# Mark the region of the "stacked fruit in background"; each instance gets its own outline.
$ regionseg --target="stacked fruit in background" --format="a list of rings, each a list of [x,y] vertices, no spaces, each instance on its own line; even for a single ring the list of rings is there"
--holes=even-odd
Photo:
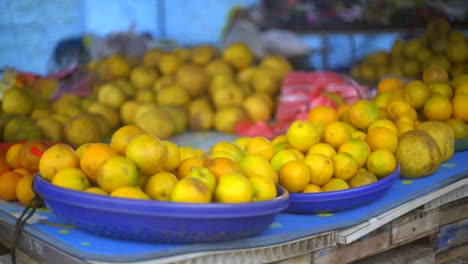
[[[16,82],[12,76],[9,87],[3,92],[1,121],[2,139],[6,142],[16,142],[20,140],[43,138],[56,142],[66,142],[76,147],[84,143],[102,141],[120,126],[130,124],[137,124],[154,136],[164,139],[187,130],[214,130],[230,133],[238,121],[248,119],[254,122],[272,120],[283,77],[292,70],[291,64],[283,57],[271,55],[258,59],[254,58],[250,50],[243,43],[234,43],[222,51],[206,44],[190,48],[179,48],[169,51],[156,48],[148,51],[141,60],[113,55],[85,66],[94,79],[91,90],[84,96],[76,91],[69,93],[55,91],[53,102],[49,102],[51,93],[58,85],[52,80],[35,79],[27,83]]]
[[[432,21],[428,24],[425,31],[419,36],[407,40],[397,39],[393,44],[390,51],[377,51],[366,56],[358,63],[352,66],[351,76],[361,82],[373,84],[377,83],[381,78],[388,76],[392,76],[401,78],[418,79],[424,70],[431,65],[437,65],[443,68],[453,77],[459,74],[467,73],[468,69],[468,44],[467,39],[463,32],[452,29],[450,25],[446,20],[440,18]]]

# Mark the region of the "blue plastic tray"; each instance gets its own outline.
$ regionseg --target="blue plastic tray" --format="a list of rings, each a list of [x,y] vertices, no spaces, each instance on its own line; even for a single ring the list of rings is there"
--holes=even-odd
[[[289,213],[297,213],[301,214],[316,213],[334,212],[352,208],[360,205],[367,204],[375,200],[384,194],[399,177],[400,175],[400,169],[398,164],[396,170],[386,177],[374,183],[358,187],[345,190],[337,191],[314,193],[290,193],[290,204],[286,211]]]
[[[36,175],[33,184],[35,190],[42,198],[48,209],[65,222],[87,231],[103,236],[115,238],[168,243],[190,243],[228,241],[253,236],[265,230],[274,220],[277,214],[288,207],[289,199],[289,193],[279,185],[277,198],[272,200],[256,202],[233,204],[216,203],[202,204],[184,203],[138,200],[105,196],[71,190],[55,186]]]

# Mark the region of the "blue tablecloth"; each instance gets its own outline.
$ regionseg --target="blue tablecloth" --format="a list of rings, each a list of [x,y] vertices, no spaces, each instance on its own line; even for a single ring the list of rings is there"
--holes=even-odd
[[[84,259],[121,262],[126,261],[138,261],[171,256],[186,253],[208,251],[240,249],[274,245],[329,231],[350,227],[363,222],[382,213],[430,192],[455,182],[468,176],[468,151],[456,153],[449,161],[444,163],[433,175],[415,180],[400,179],[380,198],[369,204],[352,209],[331,214],[298,215],[283,213],[279,214],[273,224],[264,232],[254,237],[228,242],[181,245],[137,242],[133,241],[111,239],[95,235],[65,224],[46,209],[41,209],[33,216],[25,227],[26,232],[49,243],[73,256]],[[25,208],[17,203],[11,203],[0,200],[0,218],[14,225],[17,218]]]

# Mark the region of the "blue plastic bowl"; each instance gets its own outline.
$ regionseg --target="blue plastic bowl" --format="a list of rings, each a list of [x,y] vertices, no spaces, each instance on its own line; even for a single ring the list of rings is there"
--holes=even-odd
[[[272,200],[256,202],[233,204],[218,203],[200,204],[138,200],[105,196],[71,190],[56,186],[44,180],[40,175],[36,175],[33,184],[33,188],[42,198],[47,208],[66,223],[87,231],[103,236],[124,239],[169,243],[189,243],[226,241],[253,236],[267,229],[274,220],[277,214],[288,207],[289,199],[289,193],[282,187],[278,185],[278,196]]]
[[[345,190],[337,191],[314,193],[290,193],[290,202],[289,206],[285,212],[290,213],[302,214],[319,213],[334,212],[348,209],[373,202],[384,194],[400,176],[400,169],[398,164],[397,168],[388,176],[373,183],[366,185]]]

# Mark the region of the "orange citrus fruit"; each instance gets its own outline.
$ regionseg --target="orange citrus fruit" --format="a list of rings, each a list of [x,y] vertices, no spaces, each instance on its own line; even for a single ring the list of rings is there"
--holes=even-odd
[[[102,164],[109,158],[117,155],[117,152],[107,144],[103,143],[93,143],[87,147],[88,148],[83,149],[80,160],[80,168],[84,171],[88,178],[94,182],[97,182],[98,172]]]
[[[341,179],[335,178],[331,178],[325,185],[321,187],[323,191],[327,192],[330,191],[336,191],[349,189],[349,186],[347,182]]]
[[[63,143],[57,143],[46,150],[41,157],[39,164],[39,169],[40,175],[48,181],[52,181],[54,176],[60,169],[65,168],[80,168],[80,161],[78,156],[75,151],[70,145]]]
[[[178,179],[182,179],[186,177],[190,172],[193,168],[199,167],[203,167],[204,165],[205,159],[200,157],[189,157],[180,162],[177,168],[176,169],[176,175]]]
[[[389,92],[380,92],[375,95],[372,99],[376,106],[380,108],[386,108],[391,98],[392,92],[388,91]]]
[[[313,122],[317,122],[322,124],[325,126],[329,124],[330,122],[338,120],[338,116],[334,108],[333,108],[329,106],[328,106],[323,105],[312,108],[309,112],[309,116],[308,114],[309,121]]]
[[[412,107],[416,109],[421,108],[424,104],[425,101],[430,97],[431,93],[431,91],[428,86],[421,81],[417,80],[418,81],[413,81],[409,83],[405,86],[404,94],[404,98]]]
[[[125,155],[126,151],[126,148],[131,139],[135,138],[135,137],[140,135],[147,134],[145,130],[144,130],[140,127],[136,125],[125,125],[125,126],[118,128],[112,135],[110,142],[110,146],[117,151],[117,153],[121,155]]]
[[[278,172],[284,164],[290,161],[295,160],[303,160],[303,155],[302,157],[298,155],[297,151],[293,149],[286,149],[276,152],[270,161],[270,163],[273,168],[276,172]]]
[[[302,161],[292,160],[293,161],[286,162],[280,169],[278,173],[279,175],[279,184],[284,187],[287,191],[292,192],[302,192],[309,183],[310,181],[310,170],[309,166]]]
[[[396,159],[393,153],[385,149],[379,149],[374,151],[370,154],[366,163],[366,166],[369,172],[373,173],[375,175],[379,178],[383,178],[389,175],[395,170],[396,166]]]
[[[371,123],[379,118],[379,111],[377,106],[374,102],[367,100],[359,100],[351,105],[350,112],[350,121],[353,126],[359,129],[364,130],[368,128]]]
[[[468,122],[468,94],[461,94],[463,95],[458,95],[453,98],[452,101],[452,106],[453,116],[454,118],[458,118],[466,122]]]
[[[404,87],[404,83],[398,78],[394,77],[387,77],[382,79],[378,82],[377,87],[378,92],[394,91],[395,90],[401,89]]]
[[[154,174],[162,170],[167,160],[167,150],[165,144],[159,139],[148,134],[143,134],[138,136],[137,136],[130,140],[126,148],[126,156],[134,162],[141,173],[148,175]]]
[[[333,172],[333,177],[341,179],[347,181],[352,178],[355,174],[358,168],[358,165],[354,158],[349,154],[345,152],[338,152],[338,153],[333,156],[332,155],[333,167],[334,167]]]
[[[136,186],[123,186],[117,188],[110,193],[110,196],[122,198],[133,199],[146,200],[150,200],[150,198],[140,187]]]
[[[55,175],[52,180],[52,184],[65,188],[74,190],[78,191],[82,191],[90,187],[90,184],[88,179],[84,172],[80,168],[71,167],[67,168],[61,168]]]
[[[22,176],[19,172],[12,171],[8,171],[1,175],[0,176],[0,198],[1,198],[6,201],[15,201],[18,199],[16,191],[16,187]]]
[[[331,158],[321,154],[317,154],[313,153],[306,156],[303,162],[307,164],[310,169],[310,183],[321,186],[327,183],[331,178],[333,174],[333,163]]]
[[[314,193],[321,192],[323,191],[320,186],[313,184],[308,184],[304,189],[302,192],[305,193]]]
[[[368,129],[368,131],[376,127],[384,127],[389,129],[395,133],[399,132],[398,131],[397,127],[396,127],[395,123],[388,119],[380,119],[371,123],[371,124]]]
[[[438,93],[450,99],[453,97],[454,93],[453,89],[452,88],[448,82],[434,82],[428,85],[432,94],[437,93]]]
[[[305,120],[296,120],[291,124],[286,133],[290,146],[304,153],[308,151],[310,147],[316,143],[320,141],[320,135],[315,126],[312,122]]]
[[[242,159],[239,164],[240,170],[242,174],[249,178],[253,176],[261,176],[269,179],[276,184],[278,181],[278,174],[273,168],[269,161],[264,157],[257,154],[249,154]]]
[[[329,144],[325,143],[317,143],[312,146],[307,153],[308,154],[316,153],[318,154],[322,154],[326,156],[331,158],[332,156],[336,154],[336,150]]]
[[[352,139],[348,141],[341,145],[337,152],[345,152],[349,154],[353,157],[356,162],[358,166],[358,168],[361,168],[365,163],[371,150],[369,146],[365,140],[359,139]]]
[[[19,168],[21,167],[20,160],[20,155],[19,155],[21,147],[22,147],[23,143],[15,143],[9,147],[5,155],[5,160],[11,169]]]
[[[427,99],[424,105],[424,115],[428,120],[437,121],[445,121],[450,119],[452,115],[452,105],[449,99],[446,97],[442,95],[436,93],[436,94],[431,95],[431,97]]]
[[[145,193],[152,199],[155,200],[165,201],[169,201],[171,198],[172,191],[174,187],[178,180],[176,176],[172,173],[163,171],[150,176],[145,185],[144,188]]]
[[[270,140],[264,137],[260,136],[253,136],[248,142],[245,148],[245,152],[248,154],[256,154],[260,155],[264,157],[268,160],[270,161],[273,156],[275,152],[274,147]]]
[[[239,172],[240,168],[239,169],[239,164],[231,159],[223,157],[219,157],[217,158],[212,158],[208,159],[204,162],[204,166],[210,170],[213,173],[217,180],[223,175],[228,173],[235,172]]]
[[[376,176],[372,173],[368,171],[364,170],[360,171],[358,171],[355,176],[354,176],[349,180],[349,184],[351,188],[354,188],[370,184],[375,182],[378,180]]]
[[[167,153],[167,157],[166,161],[163,165],[163,169],[166,171],[174,171],[178,166],[180,162],[180,156],[179,147],[174,143],[168,140],[162,140],[162,142],[165,146]]]
[[[234,143],[226,141],[219,141],[212,145],[209,151],[210,158],[211,157],[217,157],[222,156],[230,158],[235,161],[238,162],[245,156],[245,151],[238,146]],[[216,153],[221,153],[224,155],[219,155]]]
[[[222,176],[219,180],[215,190],[214,198],[216,202],[227,203],[241,203],[253,201],[252,200],[254,193],[253,185],[252,184],[247,177],[240,173],[229,173]]]
[[[372,151],[379,149],[388,149],[391,153],[395,153],[398,146],[398,134],[393,131],[385,127],[376,127],[368,131],[366,138],[366,142],[367,142]]]
[[[254,177],[249,177],[248,179],[252,185],[253,189],[253,192],[252,201],[262,201],[274,199],[277,195],[277,191],[275,183],[274,183],[268,179],[258,176],[252,176]]]
[[[99,169],[98,174],[97,182],[99,186],[104,190],[110,193],[116,189],[120,187],[127,186],[137,186],[139,182],[139,178],[140,176],[137,168],[134,162],[130,159],[123,156],[117,155],[107,158],[102,164]]]
[[[344,143],[351,139],[352,134],[352,130],[348,124],[341,121],[334,121],[329,124],[325,129],[324,135],[323,137],[323,141],[331,146],[336,149],[337,149]]]

